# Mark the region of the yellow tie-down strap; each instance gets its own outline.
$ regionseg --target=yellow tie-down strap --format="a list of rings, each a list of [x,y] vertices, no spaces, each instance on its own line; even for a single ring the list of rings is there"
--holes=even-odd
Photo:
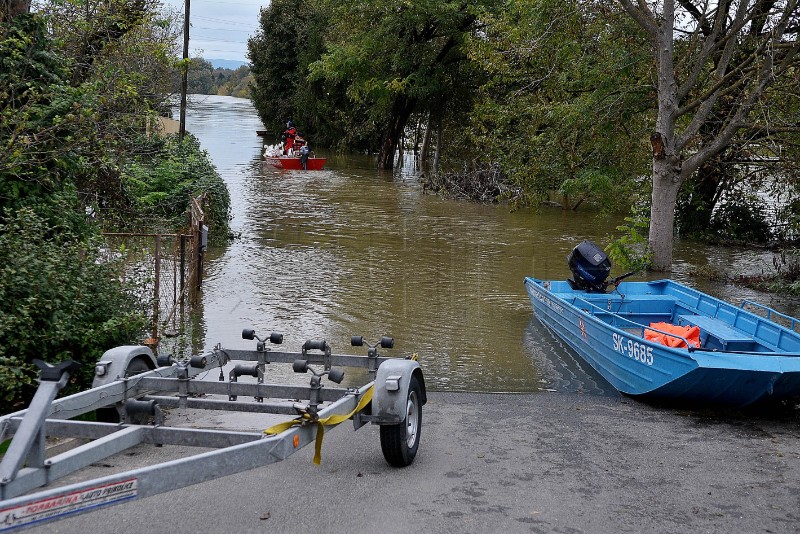
[[[313,423],[317,425],[317,430],[315,446],[315,454],[313,460],[314,465],[320,465],[321,461],[321,450],[325,426],[335,426],[345,421],[350,418],[356,413],[364,409],[368,403],[372,400],[374,387],[372,386],[364,392],[355,409],[346,415],[336,414],[318,420]],[[292,420],[274,425],[264,430],[263,433],[269,435],[277,435],[294,426],[298,426],[309,420],[309,414],[303,414],[303,416]]]

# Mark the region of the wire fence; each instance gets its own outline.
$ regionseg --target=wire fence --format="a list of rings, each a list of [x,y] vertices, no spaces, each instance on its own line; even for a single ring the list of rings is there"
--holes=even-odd
[[[207,229],[204,210],[205,194],[192,200],[189,227],[186,231],[174,234],[146,233],[105,233],[107,250],[122,262],[125,278],[132,281],[143,309],[150,317],[150,326],[144,344],[150,346],[157,354],[170,354],[178,358],[190,356],[201,351],[203,342],[199,319],[195,311],[202,282],[203,254],[207,241]]]

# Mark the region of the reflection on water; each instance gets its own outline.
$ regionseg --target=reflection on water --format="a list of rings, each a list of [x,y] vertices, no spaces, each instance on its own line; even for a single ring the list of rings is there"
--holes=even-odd
[[[545,390],[586,394],[603,395],[614,395],[618,394],[612,385],[604,379],[548,328],[541,323],[536,317],[532,316],[529,324],[524,333],[524,349],[530,356],[534,366],[540,373],[540,387]]]
[[[188,112],[187,128],[201,140],[230,189],[234,216],[232,227],[242,237],[221,250],[211,250],[207,256],[202,308],[206,351],[218,343],[226,347],[250,347],[239,337],[243,327],[253,327],[261,335],[276,331],[284,333],[286,349],[295,350],[307,339],[326,339],[337,353],[351,352],[350,335],[362,335],[372,342],[387,334],[396,338],[395,348],[386,352],[397,356],[418,352],[428,386],[436,390],[521,391],[562,390],[596,394],[608,393],[608,385],[534,319],[523,285],[524,276],[562,279],[568,275],[565,256],[583,238],[606,242],[621,220],[553,209],[510,211],[504,208],[443,199],[421,193],[413,163],[391,172],[376,171],[373,158],[329,156],[328,169],[318,172],[282,171],[260,163],[262,140],[254,132],[262,127],[248,101],[229,97],[206,97]],[[752,257],[735,251],[700,249],[679,243],[676,278],[685,278],[692,266],[708,263],[750,265]],[[700,288],[727,298],[750,298],[785,309],[793,305],[737,288],[705,286]]]

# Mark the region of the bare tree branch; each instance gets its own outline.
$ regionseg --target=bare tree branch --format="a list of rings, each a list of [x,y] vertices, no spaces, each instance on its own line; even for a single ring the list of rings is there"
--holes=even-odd
[[[650,35],[651,39],[655,39],[657,35],[658,27],[655,17],[652,12],[643,0],[638,0],[639,7],[634,6],[631,0],[620,0],[621,5],[636,22]]]

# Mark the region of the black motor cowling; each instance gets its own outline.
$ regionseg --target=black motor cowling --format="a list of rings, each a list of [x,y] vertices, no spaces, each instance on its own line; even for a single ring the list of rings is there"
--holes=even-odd
[[[574,248],[567,257],[569,267],[574,277],[568,281],[573,289],[604,292],[608,286],[607,279],[611,270],[611,262],[603,250],[591,241],[585,240]]]

